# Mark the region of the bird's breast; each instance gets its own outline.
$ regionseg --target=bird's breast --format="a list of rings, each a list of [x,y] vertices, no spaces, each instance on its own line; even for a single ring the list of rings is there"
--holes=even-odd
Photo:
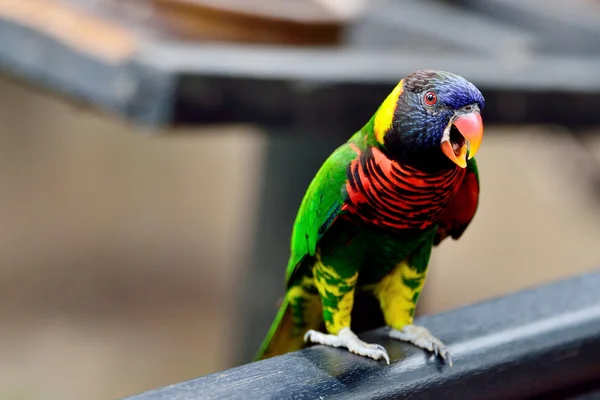
[[[348,166],[346,187],[347,197],[345,208],[347,218],[356,222],[379,226],[395,231],[402,231],[428,228],[437,222],[443,212],[455,196],[467,170],[458,167],[436,173],[427,173],[392,161],[376,148],[369,148],[362,153],[357,147],[353,147],[358,157]]]

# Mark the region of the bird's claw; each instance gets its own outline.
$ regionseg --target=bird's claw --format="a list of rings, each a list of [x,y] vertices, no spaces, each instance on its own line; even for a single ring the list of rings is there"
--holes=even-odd
[[[441,357],[451,368],[453,364],[451,356],[443,342],[442,342],[431,334],[426,328],[412,324],[404,327],[400,330],[394,329],[390,330],[389,336],[394,339],[408,342],[420,348],[427,350],[432,353],[432,357]]]
[[[342,328],[337,335],[327,334],[313,330],[308,330],[304,336],[304,341],[334,347],[343,347],[355,354],[371,358],[371,359],[378,360],[382,359],[386,361],[387,364],[390,364],[389,356],[385,348],[378,344],[373,344],[367,343],[361,340],[348,328]]]

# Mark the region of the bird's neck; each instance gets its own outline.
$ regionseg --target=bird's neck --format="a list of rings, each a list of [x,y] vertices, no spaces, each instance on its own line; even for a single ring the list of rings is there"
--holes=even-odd
[[[354,143],[360,148],[364,150],[368,147],[374,147],[381,151],[387,158],[400,164],[420,170],[427,173],[443,173],[455,169],[459,167],[450,160],[443,154],[439,145],[416,142],[410,140],[411,135],[399,135],[387,139],[385,146],[376,139],[373,127],[374,121],[374,116],[370,121],[349,140]],[[420,135],[412,135],[415,138]]]
[[[442,173],[459,168],[459,167],[444,155],[439,147],[421,148],[409,147],[407,148],[394,148],[380,149],[388,158],[402,165],[408,166],[427,173]]]

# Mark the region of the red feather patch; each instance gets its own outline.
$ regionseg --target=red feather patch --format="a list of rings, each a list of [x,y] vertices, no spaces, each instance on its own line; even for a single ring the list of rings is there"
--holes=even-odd
[[[439,244],[445,237],[450,236],[454,239],[458,239],[463,233],[473,218],[475,214],[478,205],[479,189],[478,181],[475,173],[469,172],[465,177],[461,186],[454,199],[441,217],[439,223],[439,227],[433,244]]]
[[[350,212],[345,217],[355,221],[384,227],[391,230],[425,229],[436,223],[453,200],[462,182],[466,170],[458,167],[435,173],[426,173],[414,168],[402,165],[389,159],[378,148],[369,148],[363,153],[355,145],[351,146],[358,156],[348,167],[346,188],[348,199],[344,209]]]

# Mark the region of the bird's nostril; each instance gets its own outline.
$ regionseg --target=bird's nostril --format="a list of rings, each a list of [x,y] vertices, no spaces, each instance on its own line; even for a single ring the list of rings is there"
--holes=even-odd
[[[472,110],[472,106],[468,106],[466,107],[465,108],[466,111],[471,111]]]

